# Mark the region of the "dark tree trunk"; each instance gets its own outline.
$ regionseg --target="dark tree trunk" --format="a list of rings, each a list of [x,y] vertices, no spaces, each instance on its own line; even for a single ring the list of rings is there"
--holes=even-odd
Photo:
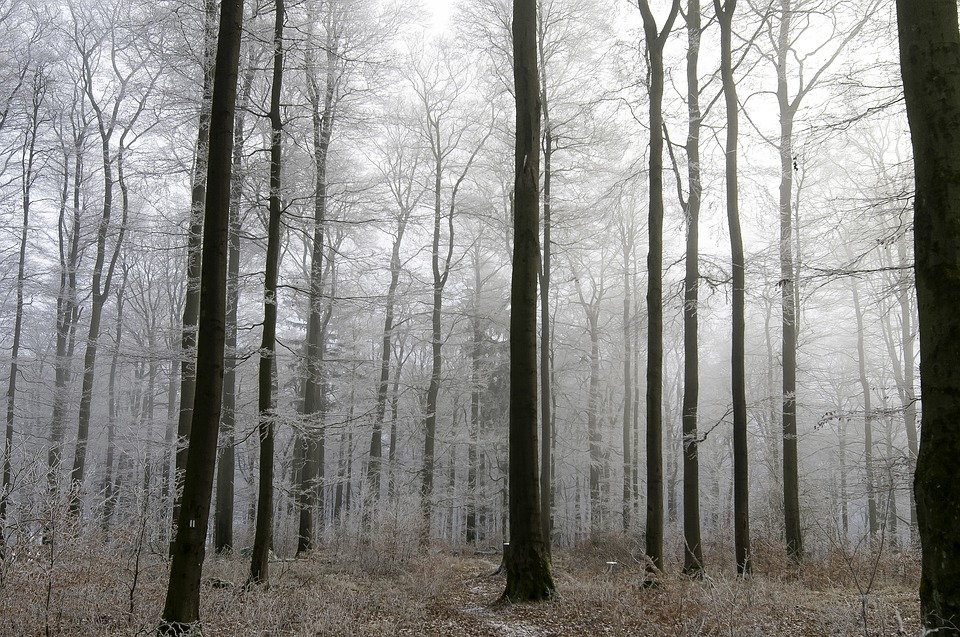
[[[233,131],[243,10],[242,0],[223,0],[221,10],[211,121],[206,205],[205,209],[200,301],[201,317],[198,327],[197,366],[198,373],[191,434],[177,537],[173,548],[170,574],[159,634],[184,635],[199,623],[199,592],[211,500],[221,408],[225,323],[226,280]]]
[[[731,260],[733,276],[733,295],[731,336],[732,396],[734,423],[734,519],[735,553],[738,576],[748,575],[753,569],[750,551],[749,487],[745,358],[745,263],[739,211],[738,174],[739,105],[733,73],[732,50],[732,22],[737,0],[728,0],[723,7],[719,0],[714,0],[714,7],[721,29],[721,71],[726,110],[727,132],[725,154],[726,205],[731,248]]]
[[[186,465],[196,381],[196,349],[200,302],[201,249],[206,185],[210,122],[210,105],[213,87],[213,68],[215,52],[216,0],[204,0],[204,34],[203,81],[193,176],[187,246],[186,288],[182,317],[180,389],[180,406],[177,433],[177,446],[175,458],[175,479],[179,485],[182,480]],[[179,518],[181,490],[175,488],[172,518],[174,525]]]
[[[515,202],[513,272],[511,291],[510,348],[509,514],[510,532],[510,555],[506,560],[507,580],[503,598],[512,601],[538,600],[550,597],[555,590],[543,537],[538,479],[537,356],[537,280],[539,265],[539,175],[540,114],[537,51],[537,15],[536,0],[514,0],[513,17],[514,76],[516,92]]]
[[[281,148],[282,138],[281,101],[283,66],[283,44],[284,0],[275,0],[274,60],[269,116],[271,127],[270,168],[269,184],[270,190],[264,284],[264,315],[260,353],[258,385],[258,403],[260,450],[260,463],[258,497],[255,537],[253,545],[249,583],[267,583],[269,579],[269,554],[272,548],[272,530],[274,514],[274,497],[273,480],[275,433],[275,410],[274,393],[276,366],[277,287],[280,255],[281,189]]]
[[[243,186],[241,171],[244,152],[245,114],[253,79],[254,65],[251,60],[246,71],[240,101],[237,106],[232,161],[232,177],[229,219],[226,314],[225,319],[225,355],[219,456],[217,461],[214,548],[219,554],[234,549],[233,530],[235,487],[236,455],[235,445],[237,382],[238,307],[239,303],[241,243],[240,236],[242,228],[241,209]]]
[[[960,368],[956,367],[960,336],[960,272],[956,267],[960,254],[960,145],[956,136],[960,128],[960,35],[956,3],[951,0],[897,0],[902,77],[914,153],[916,194],[914,230],[917,296],[920,336],[921,394],[923,398],[921,436],[914,487],[922,552],[920,595],[922,623],[927,631],[943,635],[960,635],[960,556],[957,520],[960,515],[960,482],[955,478],[956,460],[960,453],[960,429],[956,423],[960,407]]]
[[[663,344],[662,269],[663,233],[663,133],[662,101],[664,88],[663,50],[679,10],[680,0],[673,0],[669,14],[664,23],[663,30],[659,31],[647,0],[637,0],[643,20],[645,42],[649,62],[650,84],[649,128],[650,132],[648,229],[649,233],[647,306],[648,310],[647,378],[646,397],[647,421],[646,435],[647,449],[647,479],[646,554],[655,569],[663,570],[664,516],[662,436]]]
[[[699,392],[698,309],[699,273],[699,219],[702,193],[699,144],[702,115],[699,100],[698,60],[702,30],[700,0],[689,0],[685,17],[688,37],[687,68],[688,134],[686,144],[688,167],[689,194],[686,208],[687,226],[684,293],[684,387],[682,406],[683,497],[684,559],[684,573],[696,577],[703,576],[703,558],[700,523],[698,406]]]
[[[793,16],[792,0],[780,0],[780,22],[778,35],[777,58],[778,78],[777,91],[780,119],[780,135],[779,148],[781,175],[779,190],[780,241],[780,279],[782,318],[782,404],[784,515],[787,552],[795,562],[801,561],[803,554],[799,498],[799,477],[796,402],[797,332],[794,259],[792,247],[793,233],[793,215],[792,211],[794,158],[792,145],[794,118],[799,105],[799,99],[789,100],[786,69],[790,48],[791,21]]]

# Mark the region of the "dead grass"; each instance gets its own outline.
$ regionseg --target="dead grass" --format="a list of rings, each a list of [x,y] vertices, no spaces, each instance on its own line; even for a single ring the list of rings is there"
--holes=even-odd
[[[427,554],[396,560],[370,546],[362,559],[349,559],[341,553],[319,551],[305,560],[273,562],[270,588],[243,589],[248,564],[241,558],[209,557],[205,572],[202,613],[206,635],[313,636],[358,635],[451,635],[512,637],[602,635],[833,636],[918,635],[917,558],[911,553],[882,554],[878,562],[869,555],[831,555],[800,568],[758,555],[757,574],[743,582],[722,569],[697,582],[670,572],[656,588],[644,588],[642,550],[633,542],[615,536],[554,555],[553,565],[559,596],[546,604],[495,605],[504,585],[503,576],[492,576],[500,557],[466,555],[435,549]],[[166,586],[167,564],[159,554],[143,556],[138,567],[128,545],[112,547],[74,538],[55,547],[40,546],[7,555],[0,590],[0,635],[48,635],[95,636],[151,634],[157,622]],[[866,574],[873,574],[867,589]]]

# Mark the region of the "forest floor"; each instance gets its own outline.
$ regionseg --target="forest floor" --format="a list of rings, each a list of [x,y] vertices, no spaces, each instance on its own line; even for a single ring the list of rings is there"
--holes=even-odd
[[[637,546],[610,541],[560,552],[552,559],[557,599],[541,604],[498,604],[505,576],[493,574],[501,557],[436,549],[401,561],[383,556],[372,547],[354,557],[320,551],[305,559],[272,562],[270,587],[244,588],[248,564],[243,558],[207,557],[202,595],[203,633],[207,636],[390,636],[394,635],[544,637],[610,635],[665,636],[705,635],[752,636],[919,635],[918,558],[911,552],[877,555],[831,554],[797,568],[784,561],[758,559],[754,575],[742,581],[719,571],[697,582],[672,573],[664,576],[656,587],[644,587],[644,569]],[[168,563],[159,556],[111,553],[99,545],[80,542],[65,551],[6,556],[0,576],[0,635],[11,637],[33,635],[151,635],[158,621],[166,584]]]

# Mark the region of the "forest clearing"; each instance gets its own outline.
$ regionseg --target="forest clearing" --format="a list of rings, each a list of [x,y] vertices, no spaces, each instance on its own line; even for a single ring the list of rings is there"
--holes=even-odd
[[[273,561],[270,587],[243,587],[249,567],[248,558],[218,556],[207,561],[201,597],[205,635],[324,636],[457,635],[467,637],[558,637],[586,635],[694,636],[699,635],[819,637],[844,635],[883,636],[919,634],[918,553],[909,551],[876,555],[834,553],[809,562],[799,571],[785,559],[764,559],[781,551],[758,541],[757,575],[738,581],[731,570],[696,581],[682,576],[676,563],[656,587],[645,587],[641,546],[618,536],[557,553],[552,566],[559,593],[556,599],[540,604],[499,603],[505,576],[495,574],[501,556],[437,548],[402,561],[388,557],[375,546],[322,550],[302,559]],[[155,631],[168,563],[154,555],[141,560],[138,572],[130,553],[108,555],[101,546],[79,542],[66,547],[55,570],[42,555],[9,568],[0,587],[0,635],[148,636]],[[709,559],[730,551],[726,547],[706,547]]]

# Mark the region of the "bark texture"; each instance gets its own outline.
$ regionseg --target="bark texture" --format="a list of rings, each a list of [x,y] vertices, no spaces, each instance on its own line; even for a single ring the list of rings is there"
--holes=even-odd
[[[960,622],[960,482],[956,478],[956,459],[960,453],[960,370],[955,363],[960,355],[960,161],[960,36],[956,3],[951,0],[897,0],[902,75],[915,161],[915,267],[920,334],[922,411],[920,444],[914,486],[918,527],[922,550],[920,595],[921,618],[926,630],[941,635],[958,635]]]
[[[186,634],[199,623],[199,594],[211,500],[221,407],[224,348],[227,250],[234,118],[243,11],[243,0],[224,0],[221,6],[220,26],[212,108],[206,204],[205,209],[197,356],[197,383],[191,434],[177,536],[173,548],[170,575],[159,633],[171,635]]]
[[[552,596],[555,589],[543,536],[538,478],[537,347],[537,283],[539,264],[539,242],[540,110],[536,38],[537,18],[536,0],[514,0],[513,42],[516,111],[514,244],[510,331],[510,373],[509,494],[510,554],[506,561],[507,583],[502,598],[513,601],[541,600]]]

